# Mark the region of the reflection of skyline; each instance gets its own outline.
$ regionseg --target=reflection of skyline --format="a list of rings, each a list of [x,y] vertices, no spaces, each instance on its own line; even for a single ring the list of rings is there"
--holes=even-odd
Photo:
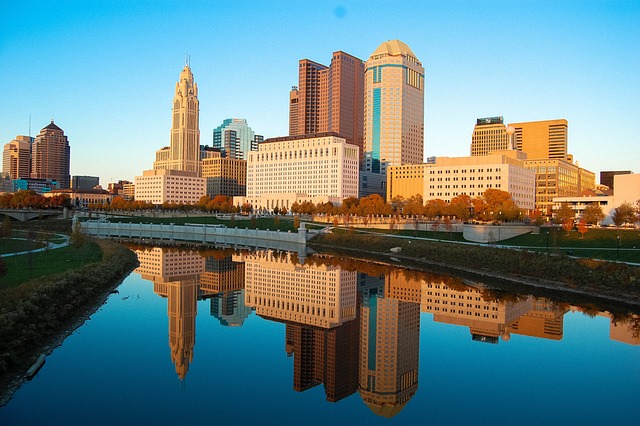
[[[347,271],[335,266],[325,265],[316,266],[293,263],[291,253],[280,253],[271,251],[252,252],[245,256],[245,304],[255,309],[258,315],[276,319],[327,328],[335,327],[356,317],[356,284],[357,272]]]
[[[337,258],[309,256],[303,264],[298,263],[295,254],[267,251],[238,253],[211,251],[202,254],[157,248],[139,252],[140,266],[136,271],[154,283],[154,292],[168,299],[169,339],[172,360],[179,378],[184,378],[192,361],[195,344],[195,321],[198,297],[210,298],[210,313],[225,326],[241,326],[254,308],[263,318],[285,324],[285,351],[293,360],[293,389],[300,392],[323,384],[327,401],[338,401],[358,391],[364,403],[378,416],[393,417],[409,403],[418,388],[420,312],[431,313],[435,322],[468,327],[472,340],[492,343],[507,342],[513,334],[561,341],[563,337],[563,318],[569,307],[541,298],[507,295],[465,285],[457,278],[364,264],[368,274],[356,272],[361,266],[350,258],[343,265]],[[602,312],[597,314],[611,318],[610,338],[631,345],[640,345],[638,319],[628,321]]]

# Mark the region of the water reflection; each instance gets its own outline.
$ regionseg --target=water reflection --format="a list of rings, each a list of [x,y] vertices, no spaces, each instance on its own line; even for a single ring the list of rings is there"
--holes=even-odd
[[[161,248],[137,248],[140,267],[135,271],[153,283],[155,293],[167,299],[170,354],[178,377],[184,380],[194,356],[197,300],[210,299],[210,313],[224,326],[241,326],[253,311],[266,320],[285,324],[284,350],[293,360],[293,390],[301,392],[322,384],[328,401],[336,402],[358,391],[364,403],[378,416],[393,417],[403,409],[418,390],[421,312],[432,314],[435,322],[468,328],[472,341],[495,344],[509,341],[513,334],[557,341],[563,338],[565,313],[577,310],[610,318],[610,339],[632,345],[640,344],[640,320],[636,317],[613,317],[607,313],[587,310],[541,298],[495,293],[453,277],[394,268],[371,263],[317,256],[308,257],[303,261],[294,253],[268,251],[236,252],[231,250],[189,251]]]

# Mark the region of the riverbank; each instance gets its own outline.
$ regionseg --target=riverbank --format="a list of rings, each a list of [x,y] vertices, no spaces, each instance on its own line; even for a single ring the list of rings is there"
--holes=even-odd
[[[125,247],[107,240],[96,240],[103,253],[102,260],[84,267],[26,283],[18,287],[0,291],[0,406],[4,405],[25,379],[24,374],[42,353],[49,354],[92,315],[106,300],[109,295],[137,265],[137,258],[133,252]]]
[[[605,262],[588,259],[576,259],[563,255],[549,255],[512,249],[450,244],[421,240],[403,239],[377,235],[362,235],[341,231],[317,237],[309,242],[309,246],[319,252],[352,257],[362,257],[419,270],[462,274],[472,279],[490,282],[491,286],[500,289],[519,292],[528,290],[551,294],[578,297],[586,303],[597,303],[604,308],[614,306],[620,309],[640,310],[640,268],[613,262]]]

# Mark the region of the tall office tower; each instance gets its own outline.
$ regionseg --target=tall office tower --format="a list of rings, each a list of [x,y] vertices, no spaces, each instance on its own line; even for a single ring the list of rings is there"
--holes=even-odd
[[[526,153],[529,160],[542,159],[553,159],[568,160],[568,123],[566,119],[558,119],[556,120],[549,120],[532,122],[512,123],[508,126],[515,128],[515,145],[517,149]]]
[[[71,188],[78,190],[91,190],[98,186],[99,186],[99,177],[89,176],[73,176],[71,182]]]
[[[388,166],[423,163],[424,137],[424,69],[420,61],[406,44],[398,40],[392,40],[381,44],[371,55],[366,63],[365,84],[365,114],[364,131],[365,135],[364,164],[364,171],[385,174]]]
[[[4,145],[3,156],[3,172],[7,173],[13,179],[29,178],[31,170],[31,148],[34,138],[27,136],[17,136],[16,139]]]
[[[600,185],[606,185],[609,189],[614,190],[614,176],[628,174],[633,174],[630,170],[625,171],[600,171]]]
[[[233,118],[229,118],[224,120],[222,124],[213,130],[213,147],[220,149],[223,157],[237,159],[247,159],[248,151],[257,151],[257,145],[264,138],[260,135],[256,135],[254,131],[248,125],[246,119]]]
[[[35,139],[32,146],[31,171],[31,178],[56,180],[59,184],[60,189],[68,189],[70,186],[70,148],[67,136],[65,136],[63,130],[55,125],[53,119],[50,124],[43,128]]]
[[[298,86],[294,86],[290,93],[289,135],[293,136],[327,132],[336,132],[350,144],[356,145],[360,148],[361,160],[364,136],[363,132],[364,96],[364,62],[360,59],[341,51],[337,51],[332,54],[331,66],[327,66],[305,59],[299,61],[299,81]]]
[[[486,156],[496,151],[503,151],[515,149],[513,134],[515,129],[505,127],[502,116],[497,117],[478,118],[472,134],[471,152],[471,156]]]
[[[389,418],[399,413],[413,396],[418,387],[420,304],[393,299],[384,294],[383,288],[360,288],[362,295],[362,303],[360,307],[360,366],[359,383],[360,395],[368,407],[377,415]]]
[[[198,89],[189,65],[185,65],[175,86],[175,94],[173,100],[173,107],[170,146],[159,150],[156,154],[156,160],[153,166],[154,170],[163,169],[186,171],[200,173],[200,145]]]

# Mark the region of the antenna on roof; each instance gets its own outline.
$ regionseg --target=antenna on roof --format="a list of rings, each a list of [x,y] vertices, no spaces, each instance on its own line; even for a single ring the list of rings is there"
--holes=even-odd
[[[31,137],[31,113],[29,116],[29,132],[28,134],[30,139]]]

